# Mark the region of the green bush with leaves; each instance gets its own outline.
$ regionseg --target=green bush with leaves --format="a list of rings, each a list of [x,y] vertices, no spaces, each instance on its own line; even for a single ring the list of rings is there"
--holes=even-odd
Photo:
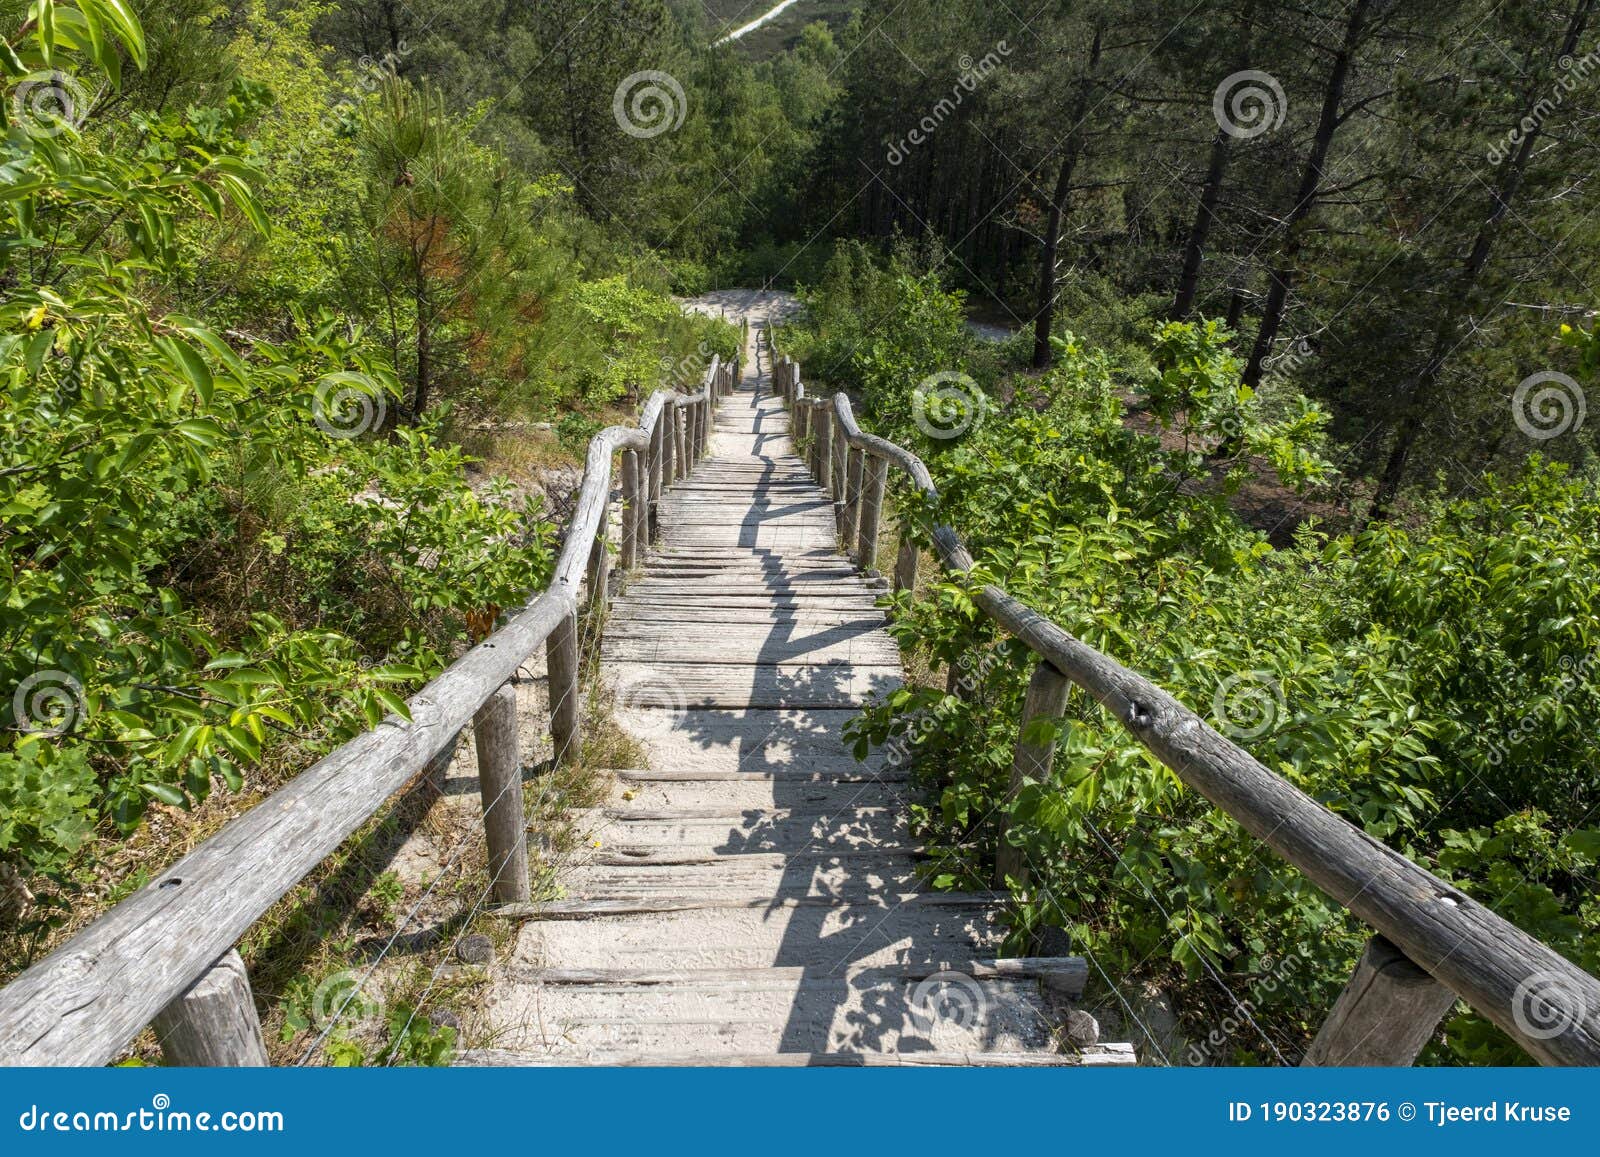
[[[1047,376],[1016,374],[995,392],[1012,400],[929,458],[940,493],[935,506],[901,492],[902,528],[926,549],[932,525],[956,526],[978,561],[975,572],[894,597],[893,633],[922,665],[954,671],[953,691],[909,685],[866,711],[854,729],[859,751],[883,743],[930,791],[912,819],[935,849],[933,876],[940,887],[986,888],[1001,835],[1022,848],[1032,880],[1012,881],[1013,945],[1023,951],[1061,933],[1111,977],[1167,984],[1201,1035],[1248,997],[1262,1032],[1246,1027],[1212,1063],[1294,1060],[1343,983],[1369,931],[1180,781],[1088,696],[1074,689],[1064,719],[1040,724],[1031,738],[1059,743],[1051,777],[1006,800],[1022,698],[1036,658],[993,628],[972,602],[976,585],[993,581],[1090,644],[1155,680],[1314,799],[1472,893],[1587,968],[1597,966],[1593,765],[1596,645],[1593,607],[1600,590],[1594,487],[1541,465],[1438,512],[1424,526],[1330,539],[1305,526],[1289,549],[1275,550],[1229,510],[1228,488],[1187,486],[1223,440],[1239,443],[1229,472],[1272,467],[1291,484],[1322,475],[1318,411],[1289,397],[1268,408],[1238,385],[1238,366],[1217,326],[1181,324],[1155,330],[1145,397],[1159,420],[1193,434],[1172,448],[1129,428],[1109,360],[1066,335]],[[1522,1055],[1506,1037],[1473,1015],[1450,1023],[1447,1057],[1508,1063]],[[902,381],[915,381],[925,364],[891,332],[875,348],[904,351]],[[905,422],[887,415],[876,424],[897,438]]]
[[[549,573],[549,529],[492,485],[479,495],[467,487],[462,456],[422,428],[383,436],[385,411],[399,399],[399,379],[359,328],[332,314],[295,312],[288,337],[273,341],[231,333],[163,307],[182,270],[181,235],[204,217],[270,231],[253,189],[258,176],[234,130],[250,109],[235,101],[226,108],[140,116],[132,129],[46,114],[8,125],[0,155],[0,272],[9,282],[0,317],[0,567],[7,589],[0,611],[0,863],[26,881],[51,883],[28,928],[48,925],[85,864],[75,854],[96,831],[131,832],[152,803],[192,808],[219,782],[234,790],[276,747],[302,761],[405,706],[400,692],[443,667],[466,610],[514,605]],[[90,66],[115,83],[123,52],[135,66],[144,60],[139,25],[120,2],[34,5],[30,45],[0,60],[10,86],[0,108],[33,108],[17,95],[43,71],[64,88],[82,85],[64,70]]]

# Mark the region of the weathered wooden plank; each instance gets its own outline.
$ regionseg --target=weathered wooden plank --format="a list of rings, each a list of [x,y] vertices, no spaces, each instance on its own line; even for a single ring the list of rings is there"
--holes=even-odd
[[[523,983],[580,986],[668,986],[686,983],[768,983],[789,984],[804,980],[841,980],[857,984],[873,981],[915,981],[938,975],[943,969],[937,965],[911,963],[840,970],[824,966],[777,966],[765,968],[709,968],[690,970],[634,969],[569,969],[512,963],[504,969],[506,977]],[[964,964],[962,972],[973,980],[1038,979],[1070,999],[1080,997],[1087,982],[1088,964],[1082,956],[977,959]]]
[[[265,1067],[269,1061],[245,966],[237,951],[231,949],[207,971],[156,1015],[152,1025],[168,1065],[191,1067]]]
[[[755,770],[721,770],[696,768],[648,769],[617,769],[611,773],[621,782],[632,784],[722,782],[732,783],[763,782],[803,785],[906,783],[910,774],[905,769],[853,770],[818,772],[798,766]]]
[[[508,683],[495,692],[478,712],[473,726],[487,845],[492,894],[496,903],[527,902],[530,894],[522,768],[515,688]]]
[[[891,639],[866,635],[852,639],[827,640],[827,630],[814,637],[787,638],[788,630],[781,626],[761,630],[759,634],[719,639],[714,647],[699,639],[685,636],[685,629],[680,626],[645,637],[614,638],[603,641],[601,655],[605,662],[683,665],[758,665],[782,668],[862,665],[898,667],[899,654]],[[718,630],[718,635],[731,634],[740,628],[732,624]]]
[[[1305,1066],[1410,1066],[1436,1032],[1439,1024],[1455,1003],[1456,994],[1434,979],[1382,936],[1371,937],[1347,984],[1301,1062]]]
[[[791,897],[775,900],[767,894],[737,895],[710,895],[690,898],[648,897],[596,900],[579,899],[546,901],[499,907],[493,913],[506,919],[583,920],[649,913],[667,913],[723,909],[790,911],[808,908],[905,911],[910,910],[953,909],[986,915],[1006,898],[1000,894],[974,894],[917,892],[844,900],[828,897]]]
[[[549,1067],[579,1064],[609,1067],[923,1067],[1060,1067],[1131,1066],[1138,1064],[1131,1044],[1097,1044],[1073,1053],[932,1052],[928,1051],[885,1053],[862,1052],[731,1054],[594,1052],[578,1060],[563,1055],[513,1052],[504,1050],[466,1050],[457,1054],[453,1063],[459,1067]]]
[[[1048,785],[1055,752],[1055,741],[1040,743],[1030,738],[1030,734],[1037,725],[1060,720],[1065,713],[1070,685],[1066,677],[1047,663],[1038,663],[1032,675],[1025,695],[1006,799],[1008,805],[1015,800],[1027,782]],[[1009,841],[1007,813],[1002,809],[999,821],[999,838],[993,880],[994,887],[1005,888],[1008,878],[1024,888],[1029,881],[1029,871],[1022,849]]]
[[[567,615],[550,635],[547,641],[548,690],[550,706],[550,724],[553,743],[553,762],[560,763],[576,753],[580,725],[579,656],[576,615]]]
[[[868,667],[861,664],[781,667],[755,665],[673,664],[669,682],[662,684],[663,672],[653,663],[617,663],[610,666],[612,676],[634,689],[630,701],[634,706],[679,709],[692,707],[781,709],[857,707],[872,693],[886,694],[902,685],[899,666]]]
[[[622,457],[622,487],[624,502],[619,563],[624,571],[631,571],[637,566],[647,545],[643,540],[644,503],[639,452],[631,449],[624,451]]]

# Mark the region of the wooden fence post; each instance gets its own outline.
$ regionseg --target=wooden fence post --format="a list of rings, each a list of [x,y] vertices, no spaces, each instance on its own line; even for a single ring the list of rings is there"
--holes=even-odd
[[[189,1067],[263,1067],[269,1064],[245,966],[237,951],[232,948],[158,1014],[152,1023],[166,1060],[171,1065]]]
[[[840,531],[840,538],[847,553],[856,540],[862,520],[863,504],[863,493],[866,451],[851,445],[848,449],[844,488],[845,500]]]
[[[610,568],[608,511],[603,511],[591,548],[586,570],[586,603],[588,612],[592,617],[603,613],[607,602]]]
[[[865,571],[874,571],[877,564],[877,549],[889,462],[878,455],[868,455],[864,468],[865,480],[861,502],[862,506],[858,546],[858,566]]]
[[[689,460],[689,445],[687,435],[687,407],[675,401],[673,406],[674,457],[676,479],[681,480],[687,477],[691,464]]]
[[[659,536],[659,502],[663,491],[670,486],[674,478],[672,422],[673,403],[669,400],[658,416],[656,430],[658,445],[655,464],[652,471],[651,490],[651,530],[652,540]]]
[[[474,717],[474,733],[493,899],[498,903],[526,902],[531,900],[528,868],[527,837],[517,712],[517,697],[513,684],[501,685]]]
[[[579,663],[576,615],[569,612],[547,639],[548,692],[550,704],[553,763],[562,764],[576,747],[579,727],[579,700],[578,671]]]
[[[817,483],[823,490],[831,494],[833,490],[831,472],[834,425],[834,416],[830,408],[824,409],[819,407],[816,413],[817,427],[815,442],[814,472]]]
[[[1026,738],[1036,720],[1059,720],[1065,713],[1070,685],[1066,677],[1048,663],[1042,661],[1036,665],[1026,692],[1007,796],[1008,805],[1021,790],[1027,778],[1041,783],[1048,779],[1053,762],[1056,744],[1053,740],[1046,744],[1037,744]],[[1024,886],[1028,879],[1028,869],[1022,850],[1007,841],[1007,817],[1002,811],[993,883],[996,888],[1005,889],[1007,876]]]
[[[850,448],[842,424],[835,420],[830,468],[832,482],[832,495],[834,500],[836,537],[842,539],[845,516],[844,506],[848,499],[848,457]]]
[[[894,572],[894,591],[911,591],[915,589],[918,564],[918,550],[903,528]]]
[[[1456,1001],[1456,994],[1437,981],[1383,936],[1370,937],[1351,977],[1301,1062],[1302,1066],[1411,1066]]]
[[[638,451],[628,449],[622,453],[622,479],[623,511],[620,558],[620,564],[624,571],[631,571],[637,566],[641,549],[641,528],[644,515],[643,489],[640,468],[640,460]]]

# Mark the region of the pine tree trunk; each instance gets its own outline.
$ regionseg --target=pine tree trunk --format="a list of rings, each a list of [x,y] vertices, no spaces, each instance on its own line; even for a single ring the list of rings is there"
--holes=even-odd
[[[1350,11],[1343,39],[1329,74],[1316,131],[1295,200],[1284,222],[1284,240],[1280,261],[1270,274],[1269,291],[1254,345],[1243,376],[1244,384],[1258,388],[1284,315],[1295,274],[1295,262],[1302,246],[1302,232],[1299,227],[1316,206],[1331,145],[1340,123],[1340,114],[1352,59],[1362,36],[1372,0],[1357,0]]]
[[[430,297],[426,273],[419,263],[414,274],[414,299],[416,310],[417,340],[416,373],[410,416],[410,424],[415,425],[420,419],[428,403],[431,390],[432,360]]]
[[[1195,217],[1186,241],[1181,271],[1174,298],[1168,310],[1169,319],[1179,321],[1186,319],[1192,311],[1197,294],[1206,245],[1219,201],[1230,157],[1229,143],[1231,139],[1225,132],[1219,131],[1214,138],[1210,152],[1207,171]]]
[[[1032,362],[1034,369],[1047,369],[1052,360],[1050,341],[1056,301],[1056,269],[1065,202],[1076,161],[1075,134],[1069,137],[1059,169],[1041,248],[1040,265],[1035,314],[1035,340]]]
[[[1052,361],[1050,338],[1057,298],[1056,269],[1062,225],[1074,171],[1083,147],[1082,124],[1087,115],[1094,74],[1101,58],[1102,32],[1097,26],[1091,48],[1089,61],[1070,114],[1071,123],[1050,205],[1046,229],[1041,245],[1041,263],[1035,313],[1035,343],[1031,365],[1036,369],[1048,369]]]

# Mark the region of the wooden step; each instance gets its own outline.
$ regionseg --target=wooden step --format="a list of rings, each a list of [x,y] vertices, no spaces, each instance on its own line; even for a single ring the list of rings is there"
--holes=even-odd
[[[1057,1067],[1137,1066],[1132,1044],[1100,1044],[1074,1053],[1029,1052],[1010,1054],[994,1052],[951,1053],[919,1051],[893,1053],[845,1052],[811,1054],[794,1052],[753,1054],[644,1053],[609,1050],[588,1052],[581,1061],[557,1054],[490,1049],[465,1050],[456,1054],[452,1063],[461,1067],[543,1067],[575,1065],[615,1067]]]
[[[889,903],[816,902],[798,899],[684,903],[668,911],[649,911],[645,902],[585,902],[586,909],[569,903],[546,918],[528,920],[519,931],[516,956],[520,962],[566,968],[756,968],[786,965],[844,969],[850,965],[930,964],[958,968],[972,960],[993,958],[1003,938],[992,900],[918,896]]]
[[[851,705],[830,709],[775,710],[746,708],[677,710],[637,706],[614,709],[614,717],[623,730],[641,737],[650,749],[652,762],[659,768],[745,773],[784,770],[806,774],[871,773],[885,768],[883,752],[869,752],[866,761],[858,761],[843,734],[845,723],[860,713]]]
[[[734,773],[727,778],[714,780],[645,780],[618,776],[608,805],[659,809],[691,807],[716,808],[728,812],[754,808],[821,811],[859,806],[870,807],[904,807],[913,794],[909,784],[902,779],[887,780],[863,775],[846,779],[834,776],[811,776],[780,779]]]
[[[808,857],[728,855],[694,864],[591,864],[572,869],[561,878],[569,900],[682,899],[758,894],[774,900],[813,897],[862,900],[876,895],[913,893],[923,886],[918,873],[919,858],[907,852],[896,856],[881,856],[870,862],[836,857]]]
[[[904,809],[900,807],[844,808],[830,814],[784,809],[750,809],[734,814],[714,814],[725,809],[672,808],[644,810],[601,808],[572,813],[575,826],[587,842],[601,841],[601,846],[646,847],[677,844],[719,847],[730,851],[791,851],[808,848],[905,847],[911,843]]]
[[[866,1052],[1026,1053],[1055,1051],[1052,1006],[1036,980],[1001,978],[977,980],[961,970],[919,979],[884,977],[866,969],[835,977],[795,975],[791,969],[757,969],[706,976],[691,971],[672,984],[597,983],[581,984],[514,983],[498,987],[488,1012],[496,1041],[506,1048],[564,1053],[577,1060],[596,1052],[664,1053],[678,1051],[723,1054]]]
[[[677,622],[648,622],[632,619],[626,632],[614,631],[601,641],[601,658],[606,662],[650,664],[736,665],[753,664],[782,668],[851,665],[895,669],[899,658],[897,647],[880,626],[871,623],[802,629],[783,622],[748,624],[730,623],[720,626],[713,641],[684,630],[692,620],[687,617]]]
[[[874,695],[886,695],[901,686],[899,665],[834,664],[779,666],[769,665],[692,663],[672,664],[669,672],[662,672],[660,664],[618,661],[606,664],[609,675],[636,690],[629,702],[632,707],[685,708],[830,709],[859,707]]]

